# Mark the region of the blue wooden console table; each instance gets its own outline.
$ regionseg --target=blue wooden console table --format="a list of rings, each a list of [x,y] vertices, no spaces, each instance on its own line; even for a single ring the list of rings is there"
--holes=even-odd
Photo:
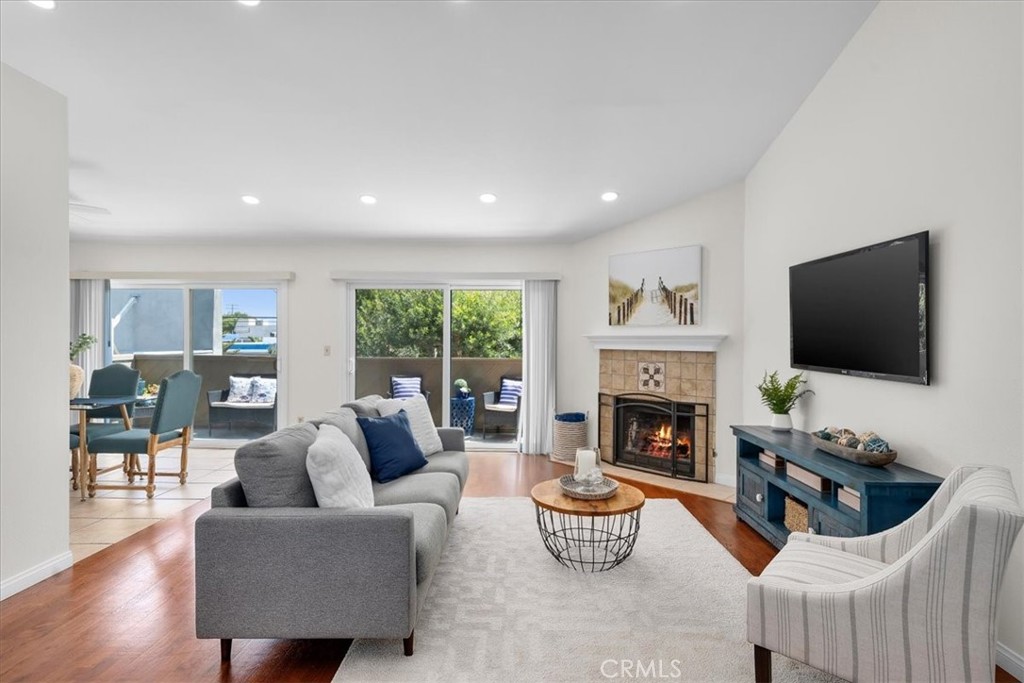
[[[734,508],[736,515],[779,548],[784,545],[790,532],[784,524],[786,496],[790,497],[807,506],[809,533],[849,537],[871,534],[893,527],[911,516],[925,504],[942,482],[941,478],[894,462],[884,467],[870,467],[850,462],[817,449],[810,434],[801,431],[779,432],[764,426],[733,426],[732,430],[737,439],[737,496]],[[759,455],[764,450],[826,480],[829,490],[820,491],[788,476],[785,467],[773,467],[760,462]],[[839,501],[837,493],[840,485],[859,494],[860,511]]]

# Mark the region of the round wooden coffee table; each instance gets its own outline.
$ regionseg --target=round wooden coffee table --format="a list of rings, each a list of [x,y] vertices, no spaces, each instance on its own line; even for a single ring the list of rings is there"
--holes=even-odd
[[[535,504],[538,528],[545,546],[555,559],[568,568],[586,572],[606,571],[619,565],[632,554],[640,525],[640,513],[646,498],[639,489],[621,482],[615,495],[605,500],[582,500],[569,497],[563,493],[558,480],[554,479],[537,484],[531,491],[531,498]]]

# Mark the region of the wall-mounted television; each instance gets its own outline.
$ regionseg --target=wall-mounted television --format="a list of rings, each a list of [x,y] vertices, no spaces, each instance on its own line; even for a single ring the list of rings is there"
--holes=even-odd
[[[791,364],[794,368],[929,385],[927,292],[929,235],[927,231],[830,256],[789,267],[790,293]]]

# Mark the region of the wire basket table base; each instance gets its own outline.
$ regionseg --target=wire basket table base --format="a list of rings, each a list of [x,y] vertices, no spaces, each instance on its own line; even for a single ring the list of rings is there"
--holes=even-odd
[[[565,567],[584,572],[596,572],[610,570],[625,561],[632,553],[640,527],[640,509],[620,514],[597,516],[586,516],[556,512],[537,505],[536,510],[537,524],[545,546],[552,556]]]

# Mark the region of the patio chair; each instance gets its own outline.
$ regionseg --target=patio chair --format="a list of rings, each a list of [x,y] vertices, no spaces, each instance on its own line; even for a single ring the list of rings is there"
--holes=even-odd
[[[136,395],[140,375],[140,371],[121,364],[114,364],[94,370],[90,375],[89,397],[115,397]],[[86,412],[86,418],[90,423],[87,427],[87,438],[90,443],[97,438],[131,429],[132,425],[131,420],[134,414],[134,403],[130,403],[125,406],[127,417],[121,411],[121,406],[116,406],[93,409]],[[78,454],[78,446],[72,446],[71,463],[75,474],[72,479],[73,489],[77,490]],[[73,442],[78,443],[80,427],[78,423],[69,427]],[[126,453],[121,465],[122,471],[128,472],[128,457]],[[99,474],[116,469],[118,464],[99,471]],[[93,423],[94,419],[101,421]]]
[[[1001,581],[1005,573],[1011,549],[1024,520],[1008,470],[996,467],[960,467],[953,471],[924,507],[900,525],[870,536],[847,538],[791,533],[787,544],[760,575],[747,582],[747,638],[754,646],[756,681],[771,681],[771,652],[776,652],[848,680],[993,680],[996,662],[995,618]]]
[[[112,489],[145,490],[148,498],[152,498],[155,493],[155,476],[177,476],[180,484],[185,484],[187,479],[188,447],[202,380],[201,376],[187,370],[181,370],[164,379],[161,384],[151,423],[150,429],[133,429],[91,440],[86,446],[90,460],[88,490],[89,496],[93,497],[97,488]],[[130,484],[97,484],[96,456],[101,453],[130,453],[128,474]],[[176,446],[181,446],[180,467],[178,472],[156,472],[156,459],[158,452]],[[146,486],[133,486],[135,476],[142,476],[138,464],[138,453],[146,453],[148,457]]]
[[[522,390],[523,386],[521,377],[515,376],[501,376],[498,392],[492,391],[483,393],[484,403],[484,410],[482,424],[482,439],[486,441],[488,421],[495,425],[495,434],[499,431],[502,423],[511,423],[514,427],[518,427]]]
[[[401,399],[410,398],[418,393],[424,395],[429,402],[430,392],[423,389],[423,379],[421,375],[392,375],[389,382],[390,389],[388,393],[388,398]]]
[[[230,432],[234,422],[254,423],[273,431],[276,425],[277,392],[276,387],[276,375],[255,374],[232,374],[231,378],[240,379],[260,377],[274,382],[274,389],[272,401],[257,402],[232,400],[230,388],[211,390],[207,391],[208,415],[208,436],[212,436],[212,428],[214,423],[222,424],[226,423]]]

